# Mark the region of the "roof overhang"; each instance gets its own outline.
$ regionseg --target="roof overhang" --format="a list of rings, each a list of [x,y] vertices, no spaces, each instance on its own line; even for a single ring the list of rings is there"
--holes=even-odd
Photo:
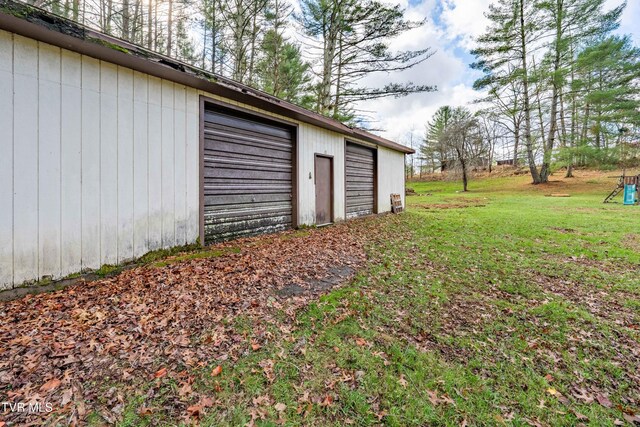
[[[32,6],[12,0],[0,0],[0,29],[75,52],[197,89],[302,122],[307,123],[397,151],[408,154],[415,153],[412,149],[364,130],[350,127],[338,121],[321,115],[242,84],[195,67],[122,40],[99,32]]]

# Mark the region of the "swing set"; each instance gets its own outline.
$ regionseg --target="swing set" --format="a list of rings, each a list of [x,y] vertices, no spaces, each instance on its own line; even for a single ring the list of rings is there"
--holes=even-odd
[[[621,192],[623,192],[623,205],[638,205],[638,187],[640,183],[640,175],[635,175],[627,176],[623,171],[623,175],[618,177],[618,181],[615,189],[604,199],[604,203],[610,203]]]

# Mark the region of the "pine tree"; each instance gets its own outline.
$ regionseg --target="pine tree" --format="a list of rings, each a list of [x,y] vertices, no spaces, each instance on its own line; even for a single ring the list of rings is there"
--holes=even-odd
[[[302,13],[299,18],[306,35],[312,40],[309,44],[309,51],[317,55],[319,64],[319,81],[316,88],[318,96],[316,110],[326,115],[338,118],[353,116],[352,106],[355,102],[391,96],[401,96],[416,92],[433,91],[435,87],[423,85],[391,83],[381,88],[372,88],[364,87],[359,84],[363,77],[374,73],[398,71],[410,68],[427,59],[433,52],[428,48],[415,51],[392,52],[389,47],[390,40],[412,29],[424,25],[423,21],[417,22],[409,21],[404,18],[404,10],[397,6],[389,6],[375,0],[301,0]]]
[[[471,52],[477,59],[471,67],[483,71],[484,75],[473,84],[475,89],[493,88],[496,92],[515,83],[521,89],[524,126],[522,135],[525,143],[528,163],[533,182],[537,184],[542,182],[536,163],[534,139],[532,133],[532,111],[530,85],[530,49],[532,45],[538,42],[541,34],[538,22],[537,10],[527,0],[500,0],[495,4],[490,5],[487,15],[490,24],[485,33],[477,39],[478,47]]]
[[[617,28],[620,16],[626,4],[624,4],[608,12],[603,11],[605,0],[547,0],[536,3],[541,21],[542,28],[550,34],[551,38],[545,63],[551,90],[548,134],[545,139],[543,134],[543,160],[540,172],[540,180],[547,183],[550,172],[552,155],[558,130],[558,117],[560,98],[574,59],[571,54],[574,46],[580,46],[599,36],[610,32]]]

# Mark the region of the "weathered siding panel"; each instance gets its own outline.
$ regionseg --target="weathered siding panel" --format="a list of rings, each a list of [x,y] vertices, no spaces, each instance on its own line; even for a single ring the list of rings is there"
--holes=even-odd
[[[82,206],[81,202],[82,186],[82,103],[81,78],[82,66],[80,54],[62,51],[61,58],[61,113],[61,142],[61,175],[61,275],[63,276],[82,270]]]
[[[0,30],[0,128],[2,132],[0,136],[0,202],[0,250],[0,290],[6,287],[13,282],[13,167],[14,163],[13,146],[13,39],[12,34]]]
[[[38,190],[39,222],[38,226],[39,256],[39,277],[47,276],[59,277],[61,272],[60,262],[61,258],[60,245],[61,227],[61,141],[60,137],[61,113],[61,77],[60,73],[61,61],[61,52],[59,48],[40,43],[38,51],[39,86],[38,113],[38,157],[39,179]]]
[[[378,213],[391,211],[390,194],[395,193],[401,194],[403,205],[405,207],[404,154],[382,147],[378,147]]]
[[[134,135],[133,106],[133,72],[129,69],[118,66],[118,83],[117,96],[118,100],[117,111],[117,132],[118,138],[117,167],[118,227],[118,250],[117,263],[133,259],[134,215],[134,154],[133,139]]]
[[[175,180],[174,145],[174,83],[166,81],[162,81],[162,96],[161,100],[162,116],[161,150],[162,156],[161,162],[162,174],[161,178],[162,190],[162,247],[169,247],[175,245],[175,191],[174,184]]]
[[[186,147],[185,162],[187,170],[186,179],[186,197],[187,219],[187,229],[186,234],[187,242],[194,242],[199,236],[199,208],[200,204],[199,169],[200,148],[199,141],[199,119],[200,115],[199,110],[199,94],[195,89],[187,88],[186,97]]]
[[[0,207],[0,289],[49,276],[56,278],[85,269],[94,269],[142,255],[149,250],[194,242],[198,235],[199,100],[197,91],[42,43],[0,31]]]
[[[148,190],[149,186],[148,131],[148,80],[147,75],[134,72],[134,94],[133,117],[134,130],[133,139],[134,148],[133,153],[133,216],[134,220],[133,237],[133,257],[139,257],[149,251],[149,226],[148,215],[149,203]]]
[[[100,67],[100,197],[101,239],[101,255],[100,264],[117,264],[118,260],[118,149],[118,100],[117,96],[118,84],[118,77],[117,66],[101,61]]]
[[[154,77],[149,77],[149,82],[148,95],[149,99],[148,110],[148,127],[149,137],[148,144],[149,192],[148,196],[149,204],[149,250],[156,250],[162,247],[162,116],[161,101],[162,81]]]
[[[174,107],[173,111],[174,117],[174,183],[175,193],[174,197],[175,221],[175,245],[183,245],[187,242],[186,237],[186,223],[187,219],[186,206],[186,176],[187,172],[185,138],[186,140],[186,88],[176,84],[174,92]]]
[[[101,112],[100,93],[100,62],[92,58],[82,56],[82,104],[81,127],[82,143],[81,150],[82,180],[81,184],[82,228],[82,238],[81,245],[83,269],[92,269],[99,268],[101,264],[101,198],[100,187],[101,165],[100,161],[101,155],[100,148],[101,144],[100,117]]]
[[[13,124],[14,130],[13,140],[14,158],[13,183],[14,187],[14,236],[13,240],[14,256],[14,279],[17,283],[38,278],[39,251],[38,220],[38,186],[39,180],[38,153],[38,42],[15,35],[14,40],[14,108]]]

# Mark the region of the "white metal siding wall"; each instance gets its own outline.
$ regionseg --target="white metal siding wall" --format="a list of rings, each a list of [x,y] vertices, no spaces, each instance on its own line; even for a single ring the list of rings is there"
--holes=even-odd
[[[306,124],[300,124],[299,135],[300,140],[298,158],[298,216],[300,224],[309,225],[315,224],[315,190],[314,177],[315,170],[314,157],[315,153],[333,156],[334,186],[333,193],[334,197],[333,212],[335,221],[343,220],[345,216],[344,157],[344,137],[337,133]]]
[[[403,205],[405,207],[404,154],[402,153],[382,147],[378,147],[378,212],[381,213],[391,211],[390,194],[395,193],[401,194]]]
[[[194,242],[198,235],[199,98],[197,90],[189,88],[6,32],[0,30],[0,288],[48,276],[56,278],[88,268],[94,269],[140,256],[151,250]]]

